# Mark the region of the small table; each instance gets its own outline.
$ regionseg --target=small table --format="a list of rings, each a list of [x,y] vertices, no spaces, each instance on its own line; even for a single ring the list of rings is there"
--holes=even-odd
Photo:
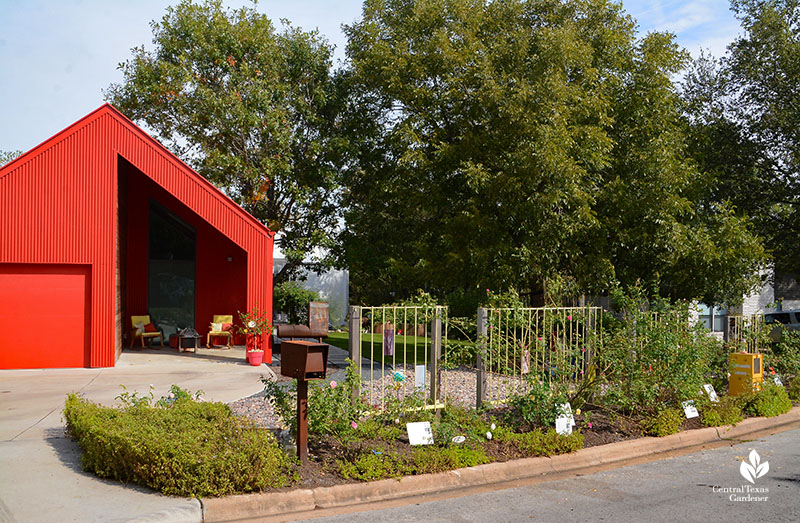
[[[182,350],[189,352],[195,352],[196,349],[199,348],[200,336],[190,335],[187,336],[177,335],[178,340],[177,347],[178,353]]]

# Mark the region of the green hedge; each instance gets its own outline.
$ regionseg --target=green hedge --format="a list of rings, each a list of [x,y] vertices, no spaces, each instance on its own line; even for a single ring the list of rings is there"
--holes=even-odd
[[[182,399],[167,407],[153,407],[143,404],[118,408],[100,406],[72,393],[67,397],[64,413],[68,433],[83,450],[82,462],[85,469],[99,476],[147,486],[168,495],[187,496],[218,496],[262,490],[266,488],[287,486],[292,482],[290,458],[279,448],[271,432],[258,429],[234,416],[226,405]]]

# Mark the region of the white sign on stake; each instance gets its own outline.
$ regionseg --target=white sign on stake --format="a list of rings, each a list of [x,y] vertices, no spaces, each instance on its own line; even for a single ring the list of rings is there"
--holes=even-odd
[[[699,416],[699,413],[695,405],[693,400],[683,401],[682,404],[686,418],[689,419],[694,418]]]
[[[704,384],[703,387],[711,402],[714,403],[718,403],[719,400],[714,388],[712,384]]]
[[[561,435],[570,435],[575,424],[575,423],[570,404],[567,402],[559,406],[561,414],[557,418],[555,424],[556,432]]]
[[[429,445],[434,443],[432,430],[429,422],[415,422],[406,424],[410,445]]]
[[[426,365],[415,365],[415,391],[424,391],[425,389]]]

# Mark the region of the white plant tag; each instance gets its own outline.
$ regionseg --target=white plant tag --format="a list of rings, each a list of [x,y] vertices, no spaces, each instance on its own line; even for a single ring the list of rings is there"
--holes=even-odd
[[[432,430],[431,427],[430,422],[415,422],[406,424],[410,445],[429,445],[434,443]]]
[[[686,418],[689,419],[694,418],[699,416],[699,413],[695,405],[693,400],[683,401],[682,404]]]
[[[572,432],[572,428],[573,426],[570,422],[569,418],[565,416],[561,416],[556,419],[555,426],[556,432],[561,435],[570,435]]]
[[[415,365],[415,391],[424,391],[425,389],[426,365]]]
[[[718,403],[719,400],[714,388],[712,384],[704,384],[703,387],[711,402],[714,403]]]
[[[570,435],[575,424],[575,422],[569,402],[559,405],[561,414],[557,417],[555,425],[556,425],[556,432],[561,435]]]

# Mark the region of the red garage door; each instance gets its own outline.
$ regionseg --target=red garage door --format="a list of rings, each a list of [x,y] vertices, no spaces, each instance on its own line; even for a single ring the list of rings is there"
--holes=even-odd
[[[89,266],[28,264],[0,264],[0,369],[84,367],[89,366],[90,270]]]

